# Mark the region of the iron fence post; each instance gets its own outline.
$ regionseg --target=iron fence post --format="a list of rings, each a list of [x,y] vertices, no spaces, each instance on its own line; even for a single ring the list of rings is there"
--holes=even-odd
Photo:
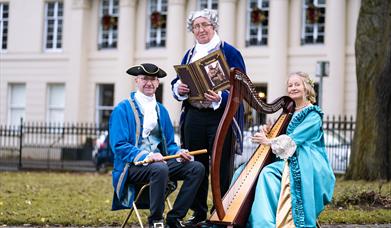
[[[20,119],[19,136],[19,158],[18,169],[20,170],[22,167],[22,156],[23,140],[23,118]]]

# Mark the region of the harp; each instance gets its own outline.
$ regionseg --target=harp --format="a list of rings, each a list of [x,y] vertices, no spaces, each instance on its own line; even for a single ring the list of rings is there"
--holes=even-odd
[[[282,109],[282,112],[268,134],[268,137],[274,137],[279,135],[284,132],[294,111],[295,104],[292,99],[287,96],[280,97],[270,104],[263,102],[257,93],[254,86],[248,76],[237,69],[233,68],[230,72],[230,94],[225,111],[219,125],[214,142],[211,170],[212,189],[213,201],[215,209],[208,220],[213,224],[217,224],[238,227],[245,226],[249,215],[254,196],[256,182],[259,174],[262,168],[271,162],[272,158],[272,154],[270,146],[260,145],[255,151],[237,179],[222,198],[219,184],[220,182],[220,166],[221,156],[224,139],[233,118],[243,98],[255,111],[269,114],[274,113]]]

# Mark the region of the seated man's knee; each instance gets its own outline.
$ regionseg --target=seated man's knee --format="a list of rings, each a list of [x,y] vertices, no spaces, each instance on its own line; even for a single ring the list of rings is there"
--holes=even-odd
[[[168,177],[169,173],[169,169],[166,163],[162,162],[156,162],[149,164],[149,165],[151,169],[152,174],[161,176],[165,176]]]
[[[205,172],[205,166],[201,163],[197,161],[193,161],[195,162],[191,162],[191,163],[193,166],[194,171],[197,175],[202,176],[204,176]]]

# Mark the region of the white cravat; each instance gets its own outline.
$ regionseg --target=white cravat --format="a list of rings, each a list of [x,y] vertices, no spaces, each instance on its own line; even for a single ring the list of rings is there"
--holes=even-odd
[[[216,49],[216,47],[220,44],[221,40],[217,33],[215,32],[213,37],[209,42],[205,44],[200,44],[197,40],[194,51],[195,52],[190,61],[191,62],[193,62],[209,54],[210,51]]]
[[[148,137],[151,131],[156,127],[157,123],[157,117],[156,106],[157,104],[155,95],[151,96],[147,96],[142,93],[138,90],[135,94],[135,98],[136,98],[141,107],[141,109],[144,115],[143,129],[142,136],[144,138]]]

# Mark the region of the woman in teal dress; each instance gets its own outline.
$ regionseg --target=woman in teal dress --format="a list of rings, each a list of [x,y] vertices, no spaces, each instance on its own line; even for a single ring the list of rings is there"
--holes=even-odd
[[[278,157],[276,161],[266,166],[261,172],[257,182],[255,196],[248,222],[248,227],[316,227],[316,219],[323,210],[326,204],[331,201],[334,189],[335,178],[326,154],[322,124],[322,113],[319,107],[314,105],[315,101],[315,93],[312,81],[306,73],[298,72],[289,75],[287,86],[288,95],[295,101],[296,107],[295,112],[287,128],[286,134],[270,139],[265,134],[268,130],[266,126],[252,137],[252,142],[271,146],[273,153]],[[245,166],[242,166],[235,173],[237,177]]]

